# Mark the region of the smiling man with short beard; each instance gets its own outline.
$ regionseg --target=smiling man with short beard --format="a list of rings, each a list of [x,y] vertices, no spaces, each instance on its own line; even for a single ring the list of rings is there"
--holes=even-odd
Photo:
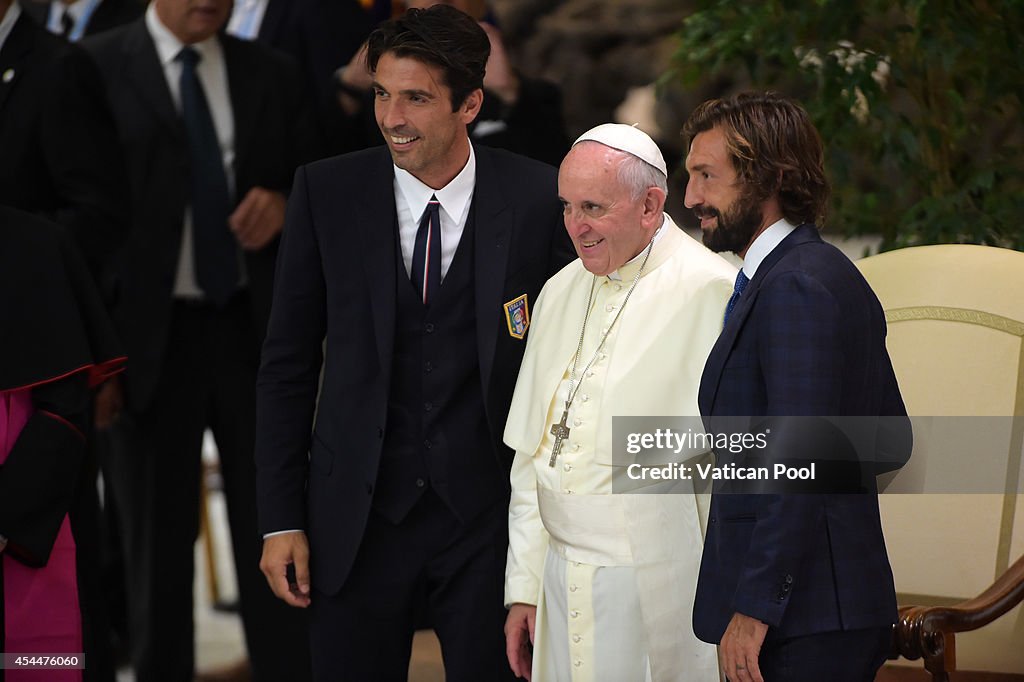
[[[683,129],[689,146],[685,203],[699,217],[705,244],[716,251],[732,251],[745,260],[725,314],[724,327],[705,364],[698,397],[704,421],[726,417],[785,420],[790,417],[898,417],[888,423],[905,422],[906,413],[885,345],[885,319],[879,302],[857,269],[839,250],[823,241],[817,227],[823,219],[828,198],[821,141],[806,112],[797,104],[772,93],[744,93],[727,99],[707,101],[695,110]],[[881,528],[874,475],[885,468],[867,472],[858,494],[754,494],[725,494],[715,485],[693,613],[694,630],[700,639],[720,645],[723,671],[731,682],[871,682],[886,656],[896,611],[895,591]],[[890,445],[891,469],[902,465],[910,453],[909,433]],[[720,462],[729,462],[729,452],[715,452]],[[797,440],[817,444],[802,431]]]

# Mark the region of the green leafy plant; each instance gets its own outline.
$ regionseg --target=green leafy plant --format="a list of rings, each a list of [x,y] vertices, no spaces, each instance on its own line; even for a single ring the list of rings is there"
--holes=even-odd
[[[717,83],[728,89],[774,89],[798,99],[807,107],[825,142],[833,199],[828,224],[849,234],[881,234],[883,249],[931,243],[977,243],[1024,249],[1024,0],[997,2],[941,0],[817,0],[813,2],[720,0],[700,2],[678,31],[680,43],[667,78],[689,87]]]

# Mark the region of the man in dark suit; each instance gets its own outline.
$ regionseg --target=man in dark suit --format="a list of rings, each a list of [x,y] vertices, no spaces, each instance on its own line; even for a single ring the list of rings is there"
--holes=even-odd
[[[193,547],[198,527],[200,454],[204,430],[209,426],[217,443],[227,503],[245,637],[256,680],[301,679],[306,650],[298,613],[282,607],[264,585],[258,570],[259,548],[255,515],[255,469],[252,461],[257,357],[269,307],[276,237],[283,225],[284,207],[294,169],[309,158],[309,115],[297,70],[287,58],[261,46],[218,34],[230,12],[231,0],[154,0],[142,20],[85,41],[103,75],[131,180],[132,231],[114,266],[120,287],[112,312],[131,359],[124,383],[124,410],[116,427],[109,480],[116,493],[125,548],[133,658],[138,679],[190,680],[194,659],[192,609]]]
[[[22,0],[24,10],[39,24],[55,35],[59,35],[71,42],[76,42],[84,37],[94,35],[130,22],[138,18],[145,10],[145,3],[138,0],[55,0],[51,2],[35,0]]]
[[[437,6],[385,23],[369,40],[369,63],[374,73],[376,118],[388,145],[314,163],[298,171],[281,247],[272,314],[259,377],[257,459],[261,531],[265,534],[262,567],[276,594],[293,606],[310,607],[315,678],[338,680],[406,680],[416,609],[422,603],[441,641],[448,680],[499,680],[511,677],[504,656],[502,595],[511,453],[500,441],[525,343],[526,328],[512,324],[517,309],[528,309],[547,277],[572,259],[571,247],[561,226],[554,169],[510,153],[471,145],[466,128],[479,111],[489,46],[486,34],[470,17],[448,6]],[[326,358],[320,383],[325,337]]]
[[[885,345],[883,309],[862,276],[841,252],[822,241],[816,226],[824,215],[828,194],[820,139],[803,108],[775,95],[749,93],[700,105],[683,128],[690,146],[686,164],[690,176],[684,201],[700,220],[706,246],[716,251],[732,251],[744,259],[722,333],[706,362],[699,393],[700,411],[713,430],[723,416],[751,419],[755,428],[806,423],[791,418],[889,416],[903,426],[906,414]],[[880,522],[874,472],[900,467],[909,455],[910,433],[882,422],[878,433],[892,432],[890,440],[878,442],[888,453],[844,488],[861,490],[858,494],[835,494],[835,489],[810,488],[803,493],[721,494],[718,487],[713,497],[693,617],[695,632],[703,640],[720,644],[724,672],[733,682],[871,681],[885,659],[896,612],[895,592]],[[817,440],[825,430],[798,430],[790,441],[783,427],[779,441],[769,440],[768,457],[795,457],[798,450],[826,460],[836,451]],[[825,460],[822,467],[869,464]],[[729,460],[729,452],[719,452],[719,465]]]
[[[258,22],[253,14],[260,1],[237,1],[228,30],[240,37],[252,39],[291,54],[299,64],[310,92],[315,94],[318,100],[324,102],[335,93],[332,75],[339,64],[347,63],[358,51],[372,28],[369,17],[357,0],[263,0],[264,10]]]
[[[0,20],[5,27],[0,33],[0,202],[39,215],[65,226],[73,236],[94,273],[98,274],[103,262],[121,242],[127,233],[126,207],[121,198],[125,177],[121,160],[109,151],[118,145],[113,121],[102,95],[102,81],[87,53],[47,33],[28,18],[16,2],[0,0]]]

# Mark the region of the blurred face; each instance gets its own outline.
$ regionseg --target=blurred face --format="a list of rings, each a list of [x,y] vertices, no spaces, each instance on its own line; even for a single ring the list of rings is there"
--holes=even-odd
[[[585,268],[596,275],[606,275],[616,270],[636,256],[647,246],[661,222],[664,193],[656,188],[650,188],[645,195],[636,200],[632,198],[630,188],[621,184],[617,176],[622,154],[603,145],[583,143],[572,148],[560,167],[558,182],[559,197],[562,204],[565,227]]]
[[[460,172],[468,159],[469,149],[467,126],[475,117],[482,101],[482,90],[472,92],[456,111],[452,112],[450,90],[444,83],[441,69],[412,58],[398,57],[391,53],[385,53],[379,59],[374,77],[375,113],[378,125],[391,152],[395,165],[409,172],[426,184],[436,189],[443,187]]]
[[[233,0],[154,0],[156,12],[160,20],[182,43],[189,44],[200,42],[214,35],[226,23],[232,8]]]
[[[755,198],[752,191],[741,183],[728,153],[724,133],[718,127],[695,135],[685,164],[689,175],[684,202],[699,219],[704,244],[714,252],[730,251],[743,256],[764,222],[763,204]]]

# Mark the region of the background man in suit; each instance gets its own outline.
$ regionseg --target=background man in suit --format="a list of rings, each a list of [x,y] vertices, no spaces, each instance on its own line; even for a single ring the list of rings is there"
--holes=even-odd
[[[35,21],[52,33],[60,36],[71,42],[76,42],[84,37],[94,35],[130,22],[138,18],[145,10],[145,3],[138,0],[55,0],[51,2],[35,0],[28,0],[23,2],[24,9]]]
[[[298,613],[282,607],[267,590],[258,571],[259,548],[255,515],[255,469],[252,461],[257,357],[269,307],[276,238],[283,224],[286,195],[296,165],[308,159],[310,119],[297,69],[285,57],[259,45],[218,34],[230,11],[231,0],[154,0],[141,20],[86,41],[102,72],[131,180],[132,231],[114,266],[120,287],[112,312],[131,359],[124,383],[125,410],[116,429],[109,481],[116,494],[125,548],[133,658],[139,680],[192,678],[194,653],[192,612],[193,546],[197,534],[200,454],[204,428],[212,428],[220,456],[245,636],[256,679],[301,679],[306,650]]]
[[[486,34],[470,17],[448,6],[437,6],[385,23],[369,40],[369,64],[374,73],[376,118],[388,145],[318,162],[298,171],[281,248],[272,314],[259,377],[257,458],[261,531],[265,534],[262,567],[276,594],[293,606],[310,606],[315,677],[325,680],[406,680],[416,605],[424,602],[440,639],[448,680],[501,680],[512,676],[504,660],[502,593],[511,453],[500,441],[525,341],[510,317],[523,301],[531,305],[546,278],[572,258],[571,247],[561,227],[554,169],[512,154],[471,145],[466,128],[479,111],[489,44]],[[326,362],[317,403],[323,341],[326,335]]]
[[[99,273],[102,263],[123,240],[127,231],[126,207],[120,197],[125,180],[122,161],[110,151],[118,146],[115,128],[104,98],[101,78],[86,52],[47,33],[27,16],[16,1],[0,0],[0,150],[0,202],[38,215],[63,225],[73,236],[95,275]]]
[[[744,259],[722,333],[707,360],[698,396],[702,416],[707,417],[906,416],[885,344],[885,324],[881,306],[863,278],[842,252],[823,242],[815,224],[823,218],[828,196],[820,138],[802,107],[772,94],[747,94],[703,103],[683,127],[690,146],[686,164],[690,176],[684,201],[700,219],[705,244],[715,251],[733,251]],[[869,477],[863,494],[714,494],[693,616],[697,636],[720,645],[724,672],[732,681],[870,681],[884,661],[896,612],[895,592],[881,528],[874,479]],[[893,460],[907,461],[909,438],[895,442]]]

